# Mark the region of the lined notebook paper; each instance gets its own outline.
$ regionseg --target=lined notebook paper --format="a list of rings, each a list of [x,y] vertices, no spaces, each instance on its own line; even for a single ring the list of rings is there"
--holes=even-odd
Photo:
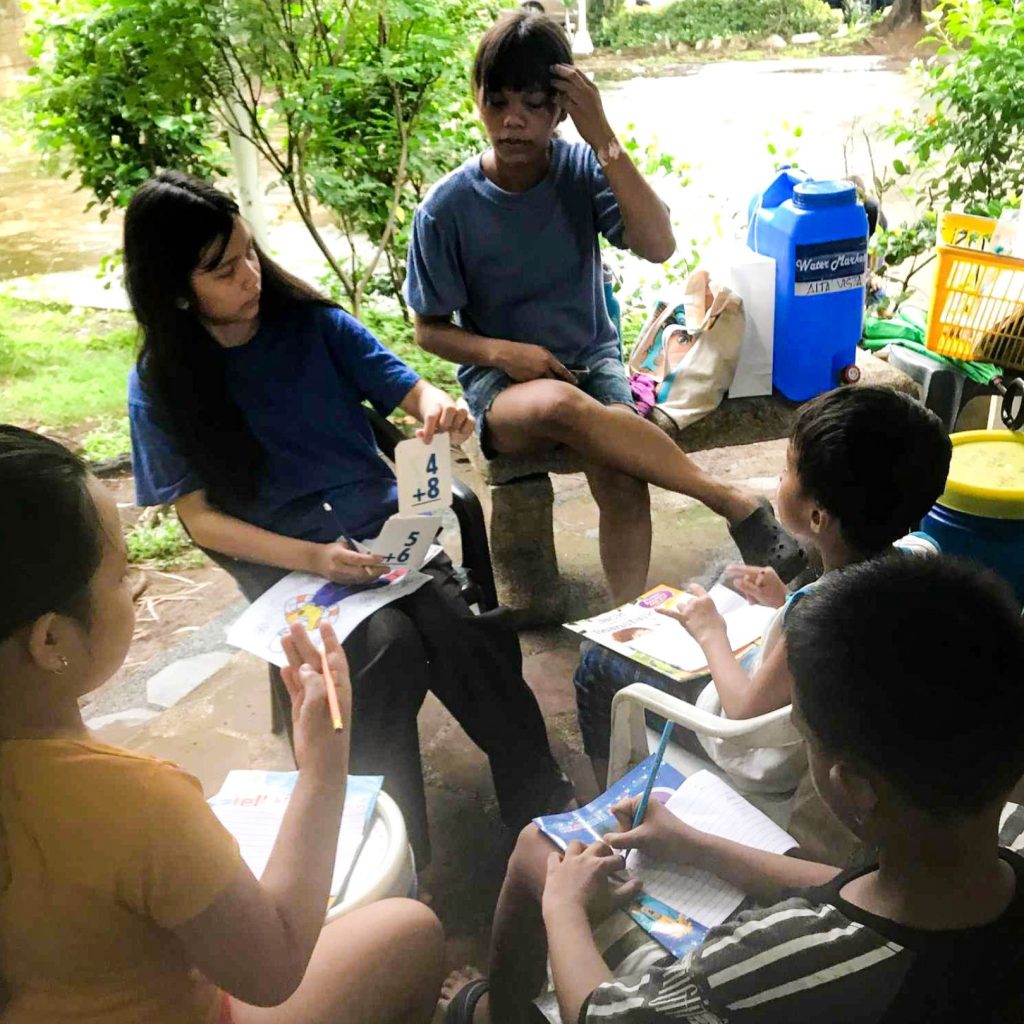
[[[797,846],[796,840],[711,772],[701,771],[689,776],[665,805],[674,815],[695,829],[769,852],[781,854]],[[738,908],[745,895],[731,884],[706,871],[658,861],[633,851],[627,861],[627,869],[640,875],[644,892],[708,928],[721,924]]]

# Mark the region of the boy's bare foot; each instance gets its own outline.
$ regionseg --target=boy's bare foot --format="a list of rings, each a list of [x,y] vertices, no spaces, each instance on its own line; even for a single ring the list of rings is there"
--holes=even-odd
[[[449,1006],[463,990],[473,983],[485,981],[484,975],[474,967],[467,965],[451,972],[443,983],[438,1003],[439,1007],[446,1015],[444,1020],[448,1020],[447,1014]],[[486,991],[476,999],[471,1018],[466,1018],[466,1024],[471,1020],[473,1024],[490,1024],[488,1000]],[[458,1024],[462,1024],[462,1018],[456,1018]]]

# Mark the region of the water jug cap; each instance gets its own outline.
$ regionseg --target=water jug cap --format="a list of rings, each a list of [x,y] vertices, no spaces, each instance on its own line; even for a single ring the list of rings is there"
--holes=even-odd
[[[849,181],[807,181],[795,184],[793,200],[795,206],[804,209],[822,209],[855,204],[857,200],[856,187]]]

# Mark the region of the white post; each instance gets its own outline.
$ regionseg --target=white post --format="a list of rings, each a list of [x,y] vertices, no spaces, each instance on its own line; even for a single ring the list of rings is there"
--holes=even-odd
[[[572,40],[572,51],[574,55],[588,55],[594,52],[593,43],[587,27],[587,12],[586,8],[587,0],[578,0],[577,7],[577,28]]]
[[[263,251],[269,252],[269,240],[265,213],[258,181],[258,152],[253,143],[232,129],[229,124],[228,129],[229,144],[239,191],[239,204],[242,216],[247,222],[257,243]],[[232,105],[232,116],[240,126],[246,124],[247,116],[245,109],[239,102]]]

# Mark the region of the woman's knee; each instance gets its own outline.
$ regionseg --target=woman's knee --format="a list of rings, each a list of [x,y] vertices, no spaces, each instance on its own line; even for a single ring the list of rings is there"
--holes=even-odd
[[[382,657],[390,657],[407,662],[414,658],[425,659],[420,636],[415,624],[409,616],[399,609],[391,607],[385,607],[372,614],[343,645],[346,651],[356,662],[369,663],[378,661]],[[353,670],[357,671],[362,665],[354,663]]]

